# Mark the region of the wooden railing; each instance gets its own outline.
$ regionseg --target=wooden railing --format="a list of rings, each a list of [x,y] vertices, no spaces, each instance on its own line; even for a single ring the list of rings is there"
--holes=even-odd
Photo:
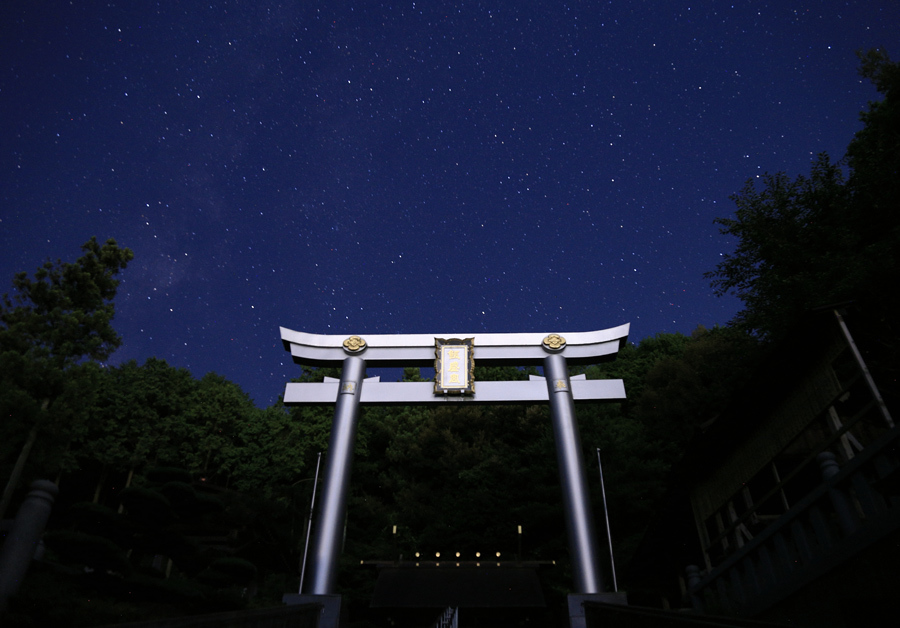
[[[839,468],[834,454],[826,451],[817,456],[824,481],[782,516],[708,573],[702,574],[695,568],[693,577],[689,577],[689,591],[694,608],[704,612],[754,616],[794,593],[900,527],[900,427],[895,426]]]

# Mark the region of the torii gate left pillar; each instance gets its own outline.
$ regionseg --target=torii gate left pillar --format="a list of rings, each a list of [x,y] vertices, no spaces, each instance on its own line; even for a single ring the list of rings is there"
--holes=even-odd
[[[350,356],[344,360],[335,407],[334,419],[330,435],[324,475],[322,499],[317,518],[315,542],[313,546],[309,583],[306,588],[308,593],[319,595],[333,594],[336,590],[337,568],[341,546],[341,532],[344,522],[352,463],[352,456],[356,438],[361,387],[365,376],[365,362],[361,357]]]
[[[622,380],[590,380],[568,377],[566,352],[578,362],[594,362],[615,354],[627,338],[628,324],[614,329],[568,334],[569,342],[560,334],[479,334],[459,340],[463,335],[409,335],[357,337],[318,336],[281,328],[283,342],[296,361],[305,364],[343,366],[340,381],[329,378],[323,383],[287,384],[284,400],[286,404],[312,404],[335,403],[335,417],[329,442],[321,505],[317,514],[309,580],[305,581],[300,595],[289,594],[284,597],[287,603],[309,602],[309,595],[326,600],[322,626],[337,625],[340,601],[335,594],[338,562],[360,403],[384,403],[410,405],[421,403],[493,403],[550,402],[576,596],[576,600],[605,591],[597,556],[597,544],[573,402],[625,399]],[[365,379],[366,361],[389,366],[436,366],[440,381],[440,354],[435,345],[457,342],[469,347],[468,363],[474,365],[474,348],[478,348],[478,359],[488,363],[509,362],[519,365],[542,363],[546,378],[532,377],[531,381],[480,382],[476,393],[470,367],[464,368],[466,381],[458,388],[468,396],[429,382],[380,382],[378,378]],[[572,626],[580,624],[578,618],[570,613]]]

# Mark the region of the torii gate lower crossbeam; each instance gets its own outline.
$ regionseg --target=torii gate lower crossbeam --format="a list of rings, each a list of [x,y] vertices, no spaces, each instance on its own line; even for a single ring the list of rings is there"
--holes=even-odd
[[[342,378],[321,383],[288,384],[285,393],[285,404],[318,404],[335,402],[335,412],[323,482],[323,493],[316,519],[310,573],[301,593],[324,596],[335,594],[341,530],[344,521],[360,403],[488,403],[549,401],[551,410],[570,551],[572,559],[576,592],[586,595],[605,591],[600,565],[579,434],[574,411],[574,401],[622,400],[626,397],[621,380],[587,380],[568,377],[566,353],[571,352],[577,362],[595,362],[614,355],[627,339],[628,325],[606,330],[569,334],[496,334],[468,335],[452,335],[451,341],[429,335],[357,337],[318,336],[281,328],[284,346],[301,364],[342,364]],[[435,347],[443,342],[457,342],[486,356],[489,363],[505,361],[521,364],[542,363],[546,377],[525,382],[480,382],[466,394],[447,394],[447,390],[438,393],[438,384],[414,382],[381,383],[377,378],[365,380],[365,365],[424,365],[429,354],[440,376],[441,358]]]

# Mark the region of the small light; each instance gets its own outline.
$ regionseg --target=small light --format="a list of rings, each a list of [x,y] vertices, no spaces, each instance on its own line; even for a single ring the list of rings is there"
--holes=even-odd
[[[440,558],[440,552],[436,552],[435,555],[436,558]]]
[[[480,552],[476,552],[476,558],[480,558],[481,555]]]
[[[498,559],[501,555],[501,553],[500,552],[496,552],[496,556]]]
[[[460,552],[456,552],[455,555],[458,559],[460,556]]]
[[[420,553],[418,552],[416,552],[415,555],[416,558],[419,558],[420,557]]]
[[[518,525],[518,534],[521,535],[522,533],[522,526],[520,525]]]
[[[395,525],[393,525],[392,533],[395,535],[397,534],[397,526]],[[520,531],[521,533],[521,530]]]

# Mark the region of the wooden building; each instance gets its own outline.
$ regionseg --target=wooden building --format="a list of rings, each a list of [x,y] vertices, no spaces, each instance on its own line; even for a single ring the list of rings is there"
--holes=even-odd
[[[672,478],[671,487],[629,570],[629,597],[649,602],[651,590],[662,608],[688,607],[699,613],[738,616],[808,626],[875,625],[900,586],[900,433],[881,394],[840,311],[826,310],[809,316],[797,330],[770,355],[724,413],[711,422],[696,436]]]

